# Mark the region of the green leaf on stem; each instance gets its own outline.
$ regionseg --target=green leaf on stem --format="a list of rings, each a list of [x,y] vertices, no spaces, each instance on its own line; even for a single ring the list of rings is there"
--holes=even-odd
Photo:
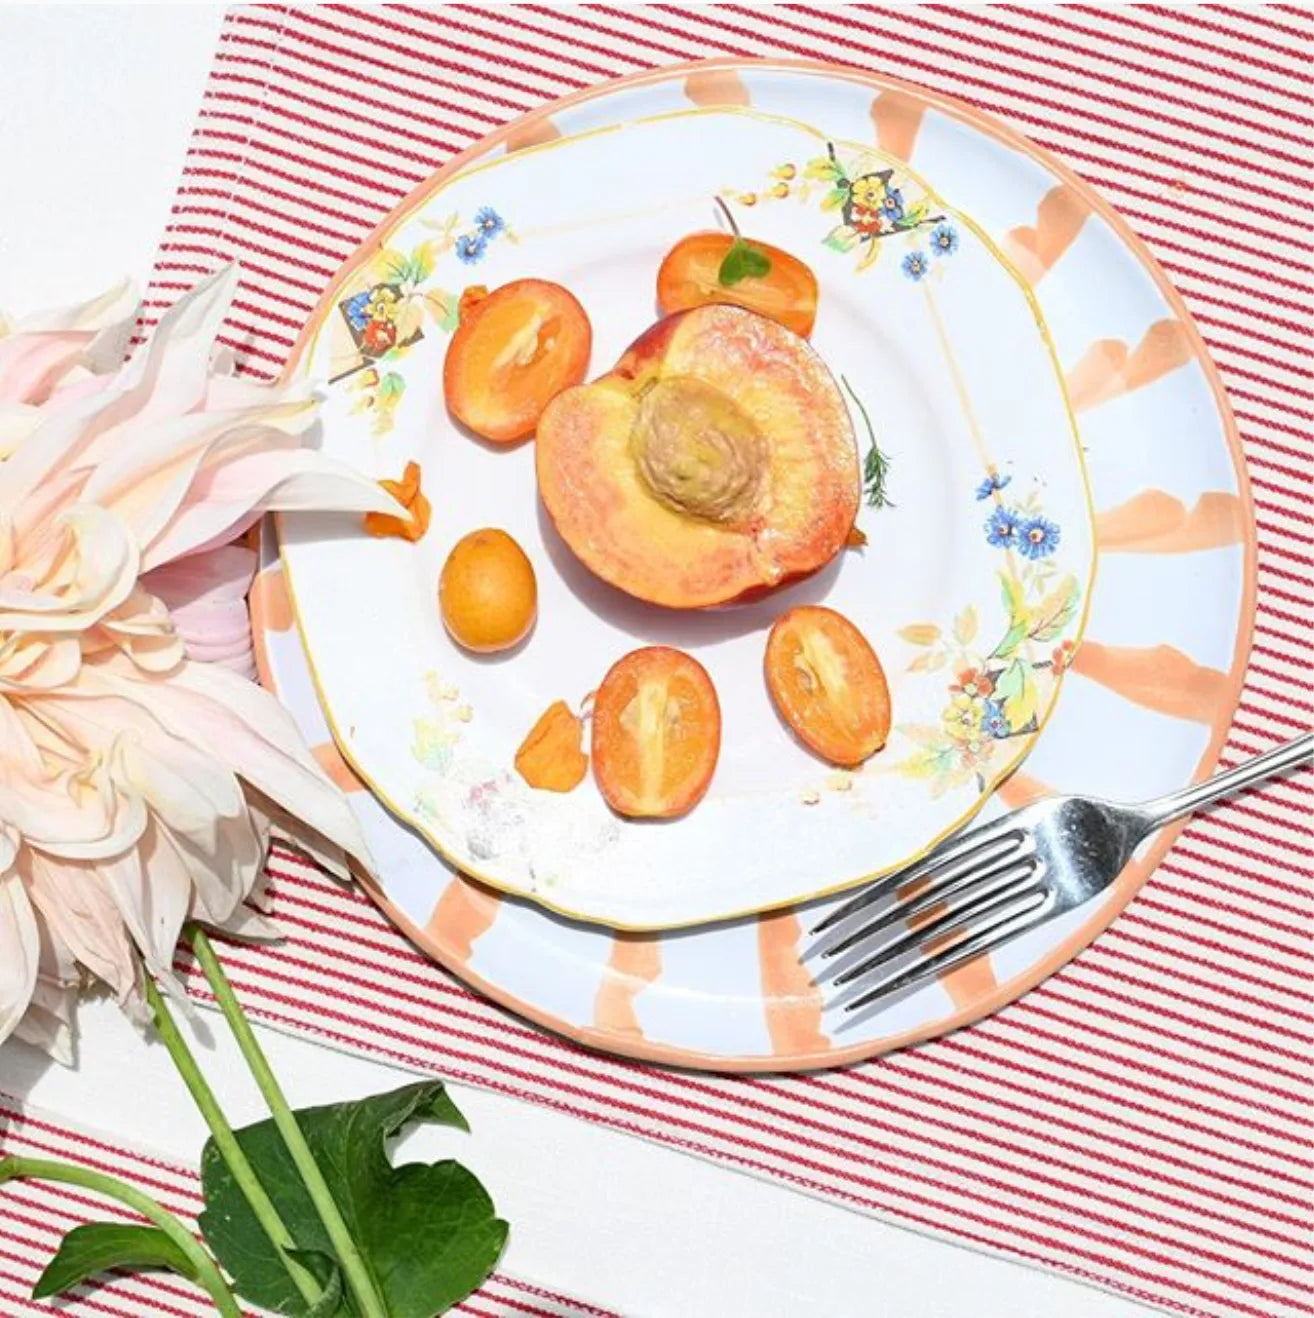
[[[404,1128],[417,1122],[469,1129],[440,1081],[426,1081],[362,1100],[299,1110],[295,1116],[391,1318],[433,1318],[475,1291],[494,1267],[506,1240],[508,1225],[497,1217],[490,1197],[475,1176],[453,1160],[392,1166],[385,1145]],[[202,1180],[206,1206],[198,1219],[203,1235],[244,1299],[275,1311],[307,1318],[309,1311],[211,1140],[202,1155]],[[235,1132],[296,1244],[298,1259],[330,1287],[338,1267],[330,1240],[272,1119]],[[315,1306],[314,1318],[350,1318],[357,1313],[350,1295],[339,1287],[334,1307]]]
[[[76,1226],[64,1236],[57,1251],[33,1287],[33,1298],[41,1299],[60,1294],[103,1271],[116,1268],[132,1269],[165,1268],[199,1283],[199,1275],[180,1247],[162,1231],[154,1226],[100,1222]]]
[[[718,283],[725,287],[730,287],[749,277],[764,277],[770,272],[771,262],[766,253],[752,246],[742,238],[736,237],[721,263],[718,272]]]

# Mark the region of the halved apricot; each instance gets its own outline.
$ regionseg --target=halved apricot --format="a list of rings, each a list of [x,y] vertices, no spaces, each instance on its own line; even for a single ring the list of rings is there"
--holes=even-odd
[[[449,345],[444,364],[443,385],[447,406],[455,417],[475,433],[494,442],[507,443],[532,434],[547,403],[560,391],[582,381],[587,370],[592,340],[591,324],[579,301],[559,284],[535,279],[515,280],[478,299],[463,299],[460,321]]]
[[[765,655],[766,683],[778,711],[802,742],[820,757],[839,766],[854,767],[884,746],[890,729],[891,707],[886,677],[874,650],[856,626],[841,614],[823,606],[795,606],[776,620],[769,635]]]
[[[816,319],[818,288],[815,276],[806,264],[779,248],[722,231],[699,232],[682,239],[665,257],[658,271],[657,300],[664,315],[716,303],[741,306],[773,319],[802,336],[810,335]],[[731,251],[746,258],[736,262]]]
[[[698,661],[681,651],[665,647],[645,647],[627,654],[610,669],[595,696],[593,710],[592,757],[597,786],[612,809],[625,816],[663,818],[677,816],[690,810],[706,794],[719,756],[721,723],[719,703],[710,677]]]
[[[539,493],[553,524],[574,553],[593,573],[637,598],[675,608],[705,607],[753,596],[819,569],[844,547],[860,507],[861,471],[851,419],[834,378],[810,344],[777,322],[737,306],[719,305],[696,308],[659,321],[627,349],[611,372],[587,385],[567,390],[552,400],[539,423],[535,455]]]

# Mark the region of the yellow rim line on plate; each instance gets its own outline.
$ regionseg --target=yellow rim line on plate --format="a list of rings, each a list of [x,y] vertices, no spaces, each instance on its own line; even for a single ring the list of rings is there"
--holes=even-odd
[[[741,71],[786,72],[822,77],[881,96],[896,91],[961,123],[1035,162],[1075,192],[1112,228],[1128,251],[1150,275],[1167,304],[1185,326],[1218,408],[1242,504],[1248,515],[1243,547],[1246,567],[1242,607],[1229,674],[1233,707],[1240,690],[1253,633],[1257,554],[1250,485],[1243,461],[1240,438],[1221,381],[1182,299],[1137,234],[1089,185],[1054,155],[973,106],[894,77],[816,61],[722,57],[633,74],[566,97],[495,132],[487,151],[528,128],[553,127],[552,114],[582,102],[605,99],[623,89],[645,88],[683,78],[687,95],[693,78],[727,74],[742,85]],[[502,990],[463,964],[461,973],[472,986],[537,1022],[586,1044],[644,1060],[737,1072],[813,1069],[861,1060],[969,1024],[1008,1002],[1066,962],[1104,929],[1126,902],[1111,902],[1038,964],[970,1006],[961,1007],[939,1021],[899,1034],[784,1059],[778,1054],[726,1056],[645,1041],[643,1045],[558,1018]],[[1124,873],[1133,875],[1123,888],[1128,899],[1155,867],[1185,825],[1180,823],[1164,829],[1141,862]],[[424,932],[375,887],[374,898],[394,922],[445,964],[440,944],[429,947]],[[1210,740],[1191,779],[1198,782],[1213,767],[1230,724],[1230,709],[1214,721]],[[416,187],[410,200],[424,201],[429,180]],[[304,330],[292,352],[294,362],[309,340]],[[478,144],[468,150],[471,157],[480,149]]]
[[[1049,701],[1032,734],[1021,740],[1012,757],[990,778],[968,808],[919,850],[875,871],[775,902],[719,915],[669,923],[634,925],[608,918],[589,915],[480,871],[471,859],[461,857],[418,816],[397,804],[353,754],[337,724],[307,640],[293,575],[280,534],[278,550],[308,666],[325,719],[346,762],[388,810],[427,839],[452,868],[492,888],[531,901],[569,919],[633,933],[697,927],[707,923],[744,919],[831,896],[874,880],[916,861],[973,819],[1002,781],[1021,763],[1044,730],[1058,702],[1066,672],[1056,677]],[[1074,634],[1074,646],[1080,645],[1088,619],[1096,572],[1094,508],[1077,429],[1056,350],[1030,286],[981,226],[944,201],[908,164],[867,144],[828,136],[807,123],[785,116],[764,114],[742,107],[672,111],[545,142],[462,169],[416,202],[370,240],[370,252],[387,243],[402,225],[454,184],[535,154],[651,122],[727,113],[789,126],[816,139],[885,160],[914,181],[928,196],[972,231],[1022,290],[1048,351],[1070,426],[1070,434],[1084,489],[1092,551],[1081,618]],[[319,322],[307,341],[311,356],[336,303],[327,293],[318,308]],[[362,251],[361,260],[343,271],[331,286],[335,295],[367,257]]]

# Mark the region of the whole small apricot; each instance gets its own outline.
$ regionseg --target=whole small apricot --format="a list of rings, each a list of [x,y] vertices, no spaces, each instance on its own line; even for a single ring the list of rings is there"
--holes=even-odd
[[[528,633],[536,620],[537,588],[533,566],[517,542],[503,530],[486,528],[468,533],[452,548],[441,571],[438,589],[440,614],[449,633],[462,647],[481,654],[506,650],[518,644]]]

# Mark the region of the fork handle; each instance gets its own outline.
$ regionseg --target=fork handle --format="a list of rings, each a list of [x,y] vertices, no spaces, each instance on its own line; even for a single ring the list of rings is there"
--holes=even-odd
[[[1205,781],[1148,803],[1141,808],[1150,819],[1152,828],[1156,828],[1267,779],[1299,766],[1314,756],[1314,733],[1308,733],[1265,752]]]

